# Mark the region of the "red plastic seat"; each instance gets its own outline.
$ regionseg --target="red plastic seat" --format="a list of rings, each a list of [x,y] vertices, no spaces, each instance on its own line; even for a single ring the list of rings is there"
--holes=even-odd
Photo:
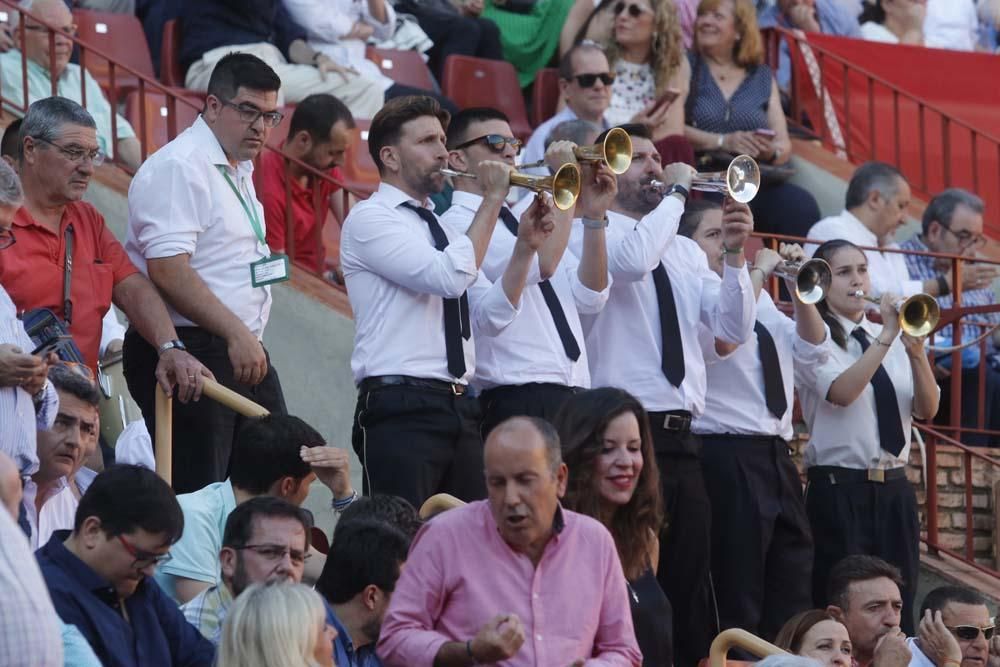
[[[165,22],[163,29],[160,63],[161,67],[160,79],[163,83],[175,87],[184,87],[185,82],[179,59],[181,44],[180,20],[172,19]]]
[[[529,138],[532,128],[528,121],[526,108],[515,68],[509,62],[456,55],[450,55],[444,64],[442,87],[443,93],[451,99],[461,108],[478,107],[482,106],[495,108],[503,112],[508,116],[512,130],[515,136],[525,141]]]
[[[106,54],[118,64],[124,65],[149,78],[156,79],[146,38],[140,20],[132,15],[84,10],[75,10],[73,14],[80,40]],[[111,99],[111,81],[109,61],[89,51],[81,50],[81,63],[98,82]],[[116,66],[114,80],[115,102],[123,99],[138,87],[139,78]]]
[[[428,90],[436,89],[434,79],[421,54],[413,50],[380,49],[370,46],[366,50],[366,57],[378,65],[383,74],[397,83]]]
[[[135,91],[127,96],[125,104],[125,115],[140,141],[145,135],[147,155],[151,154],[173,139],[169,133],[169,108],[166,95],[161,93],[147,92],[145,96],[145,106],[141,106],[139,92]],[[195,105],[194,107],[184,103],[181,98],[175,101],[176,124],[175,129],[177,134],[190,127],[197,118],[204,103],[203,97],[184,94],[183,98]],[[143,116],[145,120],[145,131],[143,131]]]
[[[345,183],[349,189],[361,193],[372,194],[378,188],[379,180],[378,170],[369,153],[367,138],[367,133],[370,127],[370,120],[357,119],[354,139],[346,151],[345,162],[342,168]]]
[[[531,124],[536,127],[556,114],[560,95],[558,68],[542,68],[536,72],[533,88],[531,111]]]

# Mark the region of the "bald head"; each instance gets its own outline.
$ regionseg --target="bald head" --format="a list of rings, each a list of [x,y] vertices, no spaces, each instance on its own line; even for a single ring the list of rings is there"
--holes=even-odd
[[[19,471],[13,460],[4,453],[0,451],[0,501],[11,515],[17,522],[22,493],[22,486]]]
[[[550,423],[540,418],[521,416],[508,419],[495,427],[490,433],[486,442],[487,449],[493,441],[496,446],[506,448],[513,447],[521,449],[530,448],[537,446],[544,448],[544,453],[551,469],[555,471],[562,462],[561,448],[557,431]]]
[[[49,32],[44,26],[33,18],[25,17],[25,53],[29,59],[36,62],[44,68],[50,70],[57,78],[64,71],[72,53],[73,43],[69,36],[75,31],[72,14],[63,0],[26,0],[19,5],[39,20],[58,29],[54,38],[54,61],[49,44]],[[11,24],[15,26],[15,43],[20,43],[20,25],[18,20],[13,20]]]

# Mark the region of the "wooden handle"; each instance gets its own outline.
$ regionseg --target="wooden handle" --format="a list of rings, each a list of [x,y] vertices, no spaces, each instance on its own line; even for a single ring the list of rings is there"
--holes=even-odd
[[[253,417],[266,416],[270,414],[267,409],[255,402],[237,393],[215,381],[206,378],[204,382],[203,395],[214,400],[244,416]]]
[[[729,650],[733,648],[739,648],[760,657],[776,654],[783,654],[787,652],[772,644],[744,630],[736,628],[731,628],[720,633],[711,644],[709,655],[709,667],[725,667],[727,663],[727,655]]]

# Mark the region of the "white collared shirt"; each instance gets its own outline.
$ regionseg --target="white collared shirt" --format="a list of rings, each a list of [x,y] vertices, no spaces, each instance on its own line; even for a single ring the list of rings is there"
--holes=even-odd
[[[783,418],[779,419],[772,414],[767,407],[764,389],[763,371],[756,332],[752,333],[751,339],[724,358],[719,356],[715,347],[715,337],[703,327],[698,335],[707,365],[707,393],[704,413],[693,423],[692,430],[699,433],[777,436],[789,441],[793,436],[792,417],[794,398],[794,364],[799,363],[823,364],[828,353],[824,345],[812,345],[798,336],[795,321],[776,308],[771,297],[766,291],[762,291],[757,301],[757,319],[770,333],[777,351],[787,405]]]
[[[128,193],[129,221],[126,249],[132,262],[148,276],[147,259],[166,258],[182,254],[190,254],[190,265],[216,297],[224,304],[259,338],[266,326],[271,306],[270,287],[252,287],[250,264],[271,254],[266,244],[259,240],[242,205],[218,168],[222,166],[239,189],[247,205],[255,208],[262,232],[266,233],[263,208],[257,199],[252,180],[253,162],[243,160],[234,170],[214,134],[200,116],[192,126],[147,159],[134,177]],[[200,326],[178,313],[167,300],[167,307],[175,326]]]
[[[975,51],[979,33],[979,23],[975,0],[928,0],[923,28],[924,46],[931,48],[938,48],[963,51]]]
[[[843,318],[838,318],[845,331],[847,342],[846,349],[839,347],[828,334],[826,345],[828,356],[825,362],[795,364],[796,384],[804,418],[810,430],[810,439],[805,452],[806,467],[817,465],[836,466],[856,469],[900,467],[908,461],[914,390],[913,375],[909,359],[899,336],[894,339],[881,363],[891,379],[896,396],[906,444],[898,458],[880,447],[874,389],[869,381],[856,401],[845,407],[835,405],[826,399],[833,382],[863,355],[861,345],[850,333],[860,325],[868,335],[869,345],[876,346],[875,339],[882,331],[882,326],[872,322],[865,317],[859,325]]]
[[[38,487],[31,478],[25,479],[22,502],[31,530],[30,543],[33,551],[45,546],[54,531],[73,528],[78,501],[74,495],[65,477],[62,477],[44,500],[40,511],[36,511],[36,499]]]
[[[580,348],[580,356],[575,363],[566,354],[552,317],[538,284],[541,279],[537,254],[533,261],[521,299],[521,312],[511,325],[495,336],[478,335],[476,339],[476,371],[473,384],[480,389],[538,382],[590,388],[590,375],[580,319],[580,313],[597,314],[607,301],[610,285],[600,292],[592,291],[581,283],[577,271],[580,261],[570,253],[565,252],[550,282],[559,300],[571,330]],[[490,281],[499,282],[508,264],[516,243],[515,237],[500,219],[494,230],[482,267],[483,272]],[[452,205],[441,217],[441,223],[455,235],[465,234],[482,201],[481,195],[455,190]]]
[[[675,235],[684,206],[676,197],[666,197],[656,209],[639,221],[609,210],[608,243],[608,268],[614,279],[607,305],[598,316],[582,316],[593,386],[614,386],[628,389],[648,411],[689,410],[695,416],[703,414],[706,386],[705,364],[698,341],[697,327],[704,324],[721,339],[735,343],[746,342],[752,333],[757,311],[747,268],[735,269],[726,265],[722,279],[709,269],[706,256],[693,240]],[[676,305],[685,365],[685,376],[680,387],[674,387],[661,371],[662,341],[658,300],[651,272],[662,260],[669,276]],[[575,221],[569,248],[579,255],[583,233],[582,226]]]
[[[867,250],[866,254],[873,295],[877,296],[887,292],[906,297],[923,292],[923,282],[916,280],[911,280],[904,255],[900,253],[889,253]],[[899,249],[899,245],[895,241],[880,246],[877,236],[856,217],[845,209],[838,215],[825,218],[813,225],[808,234],[808,238],[823,241],[843,239],[860,246]],[[806,244],[805,251],[811,257],[818,246],[814,244]]]
[[[910,637],[905,639],[907,647],[911,650],[911,659],[909,663],[909,667],[937,667],[934,662],[929,659],[920,647],[915,637]]]
[[[442,252],[435,249],[429,226],[412,210],[402,204],[408,203],[434,210],[429,203],[417,201],[393,186],[381,182],[379,189],[369,198],[353,206],[343,226],[340,249],[342,269],[355,320],[355,341],[351,365],[356,384],[370,376],[401,375],[467,383],[475,369],[475,334],[496,335],[513,321],[519,310],[509,303],[500,283],[494,285],[478,270],[471,238],[441,225],[450,242]],[[466,374],[454,379],[448,371],[443,319],[443,298],[458,298],[467,290],[474,336],[464,343]]]

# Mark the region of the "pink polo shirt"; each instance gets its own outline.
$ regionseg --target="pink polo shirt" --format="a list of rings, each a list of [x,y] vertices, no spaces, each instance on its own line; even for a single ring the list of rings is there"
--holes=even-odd
[[[633,629],[624,574],[611,535],[597,520],[561,509],[562,529],[549,541],[536,568],[527,556],[512,550],[500,536],[486,500],[443,513],[421,529],[413,543],[383,623],[377,653],[387,667],[430,667],[444,642],[471,640],[482,626],[498,614],[516,613],[525,627],[526,640],[514,658],[499,664],[509,667],[567,667],[579,659],[587,664],[626,667],[643,663]]]

